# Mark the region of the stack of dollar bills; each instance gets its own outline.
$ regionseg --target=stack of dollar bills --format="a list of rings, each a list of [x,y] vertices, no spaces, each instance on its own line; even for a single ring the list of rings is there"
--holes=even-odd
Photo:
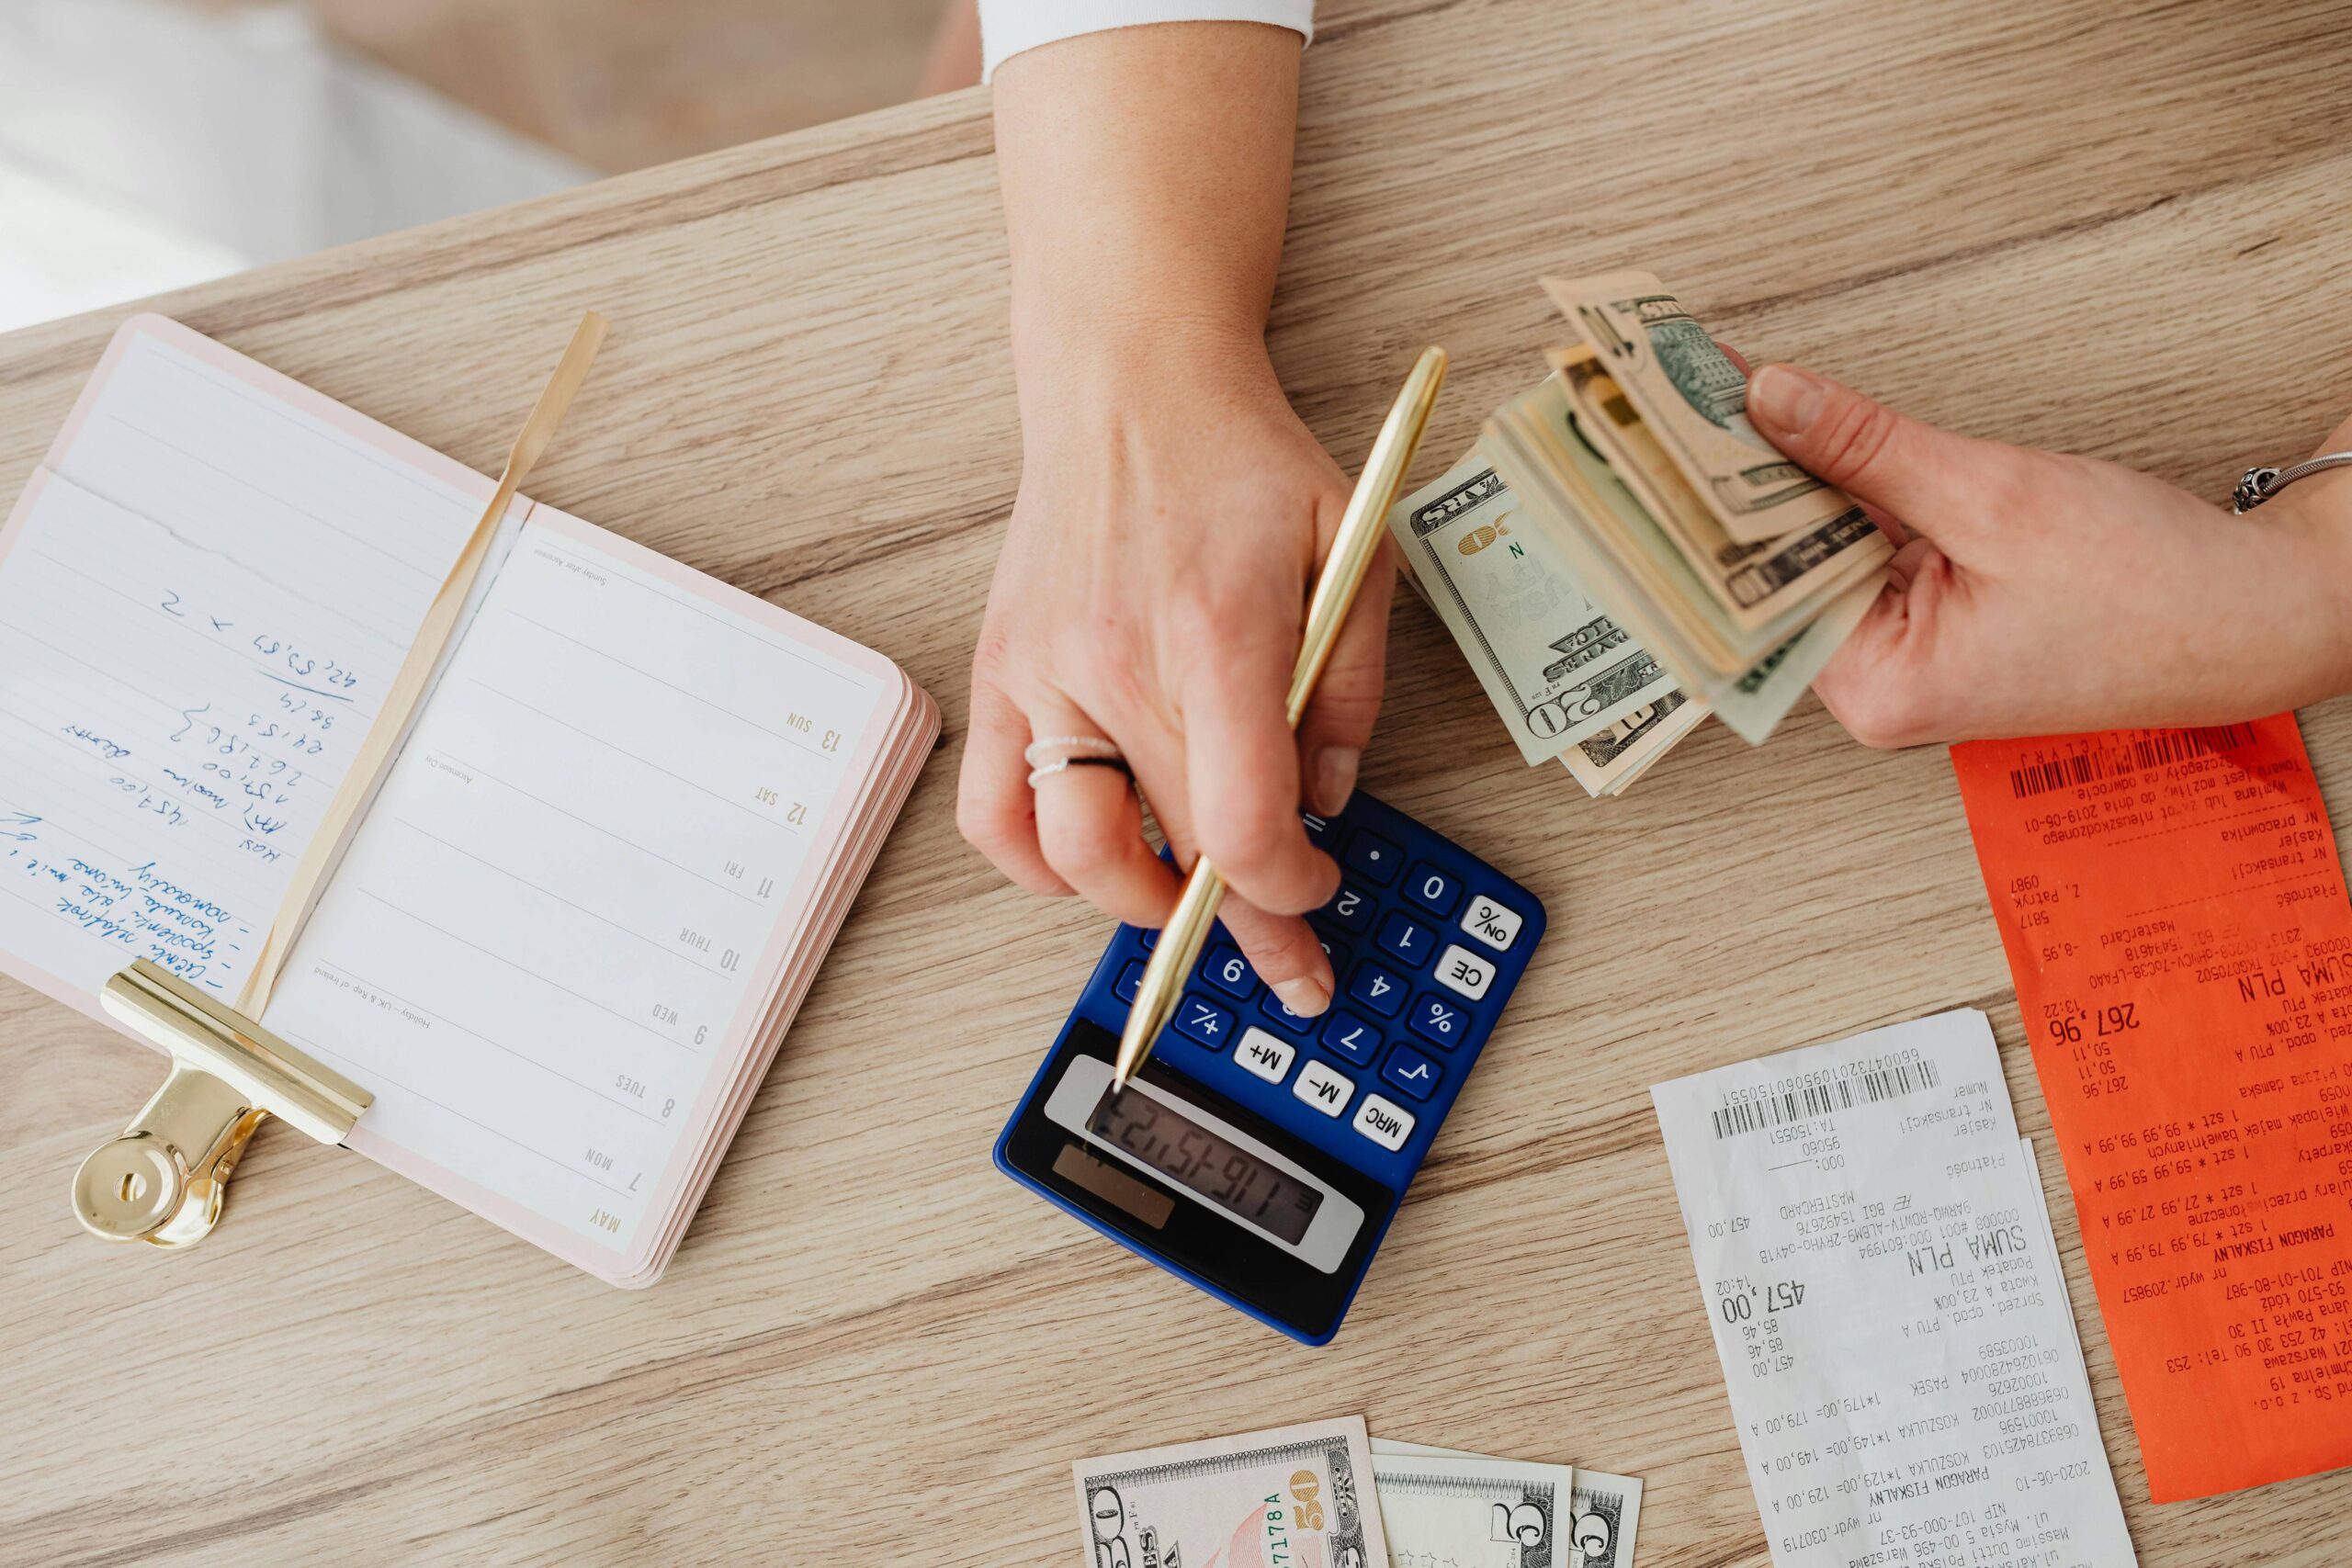
[[[1504,1460],[1370,1438],[1362,1417],[1350,1417],[1080,1461],[1073,1468],[1088,1568],[1268,1568],[1318,1563],[1330,1568],[1631,1568],[1642,1495],[1641,1481],[1559,1464]]]
[[[1760,744],[1869,609],[1883,582],[1893,547],[1861,509],[1780,455],[1745,418],[1746,377],[1673,295],[1646,272],[1544,282],[1582,342],[1548,354],[1555,374],[1497,410],[1474,450],[1438,481],[1398,503],[1387,518],[1413,583],[1446,623],[1531,765],[1557,756],[1595,796],[1618,794],[1711,711],[1749,742]]]

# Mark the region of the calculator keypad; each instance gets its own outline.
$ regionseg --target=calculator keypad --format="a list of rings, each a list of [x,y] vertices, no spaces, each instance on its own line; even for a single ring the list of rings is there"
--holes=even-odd
[[[1332,900],[1309,917],[1338,982],[1336,1005],[1316,1019],[1292,1012],[1261,979],[1220,927],[1170,1023],[1173,1032],[1213,1053],[1231,1048],[1234,1064],[1258,1080],[1287,1088],[1288,1095],[1386,1151],[1400,1151],[1414,1134],[1417,1105],[1427,1106],[1464,1066],[1453,1059],[1481,1028],[1476,1014],[1524,927],[1521,913],[1476,884],[1493,881],[1472,867],[1468,879],[1419,847],[1409,821],[1398,837],[1351,822],[1306,817],[1310,840],[1340,861],[1344,881]],[[1123,963],[1112,989],[1121,1001],[1132,1001],[1141,979],[1141,964]],[[1358,960],[1346,939],[1363,939]]]

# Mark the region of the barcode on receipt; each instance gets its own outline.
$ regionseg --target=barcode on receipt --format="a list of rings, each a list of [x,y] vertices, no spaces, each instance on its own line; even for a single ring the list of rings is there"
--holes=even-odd
[[[1881,1102],[1939,1085],[1939,1076],[1933,1063],[1923,1059],[1895,1064],[1820,1082],[1792,1086],[1757,1098],[1724,1104],[1712,1112],[1714,1135],[1718,1140],[1850,1109],[1859,1104]]]

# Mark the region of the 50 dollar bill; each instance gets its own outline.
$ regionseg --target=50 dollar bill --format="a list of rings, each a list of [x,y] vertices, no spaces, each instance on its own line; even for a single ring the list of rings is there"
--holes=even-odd
[[[1080,1461],[1072,1468],[1091,1568],[1386,1568],[1391,1559],[1374,1495],[1368,1436],[1362,1417],[1350,1417]]]

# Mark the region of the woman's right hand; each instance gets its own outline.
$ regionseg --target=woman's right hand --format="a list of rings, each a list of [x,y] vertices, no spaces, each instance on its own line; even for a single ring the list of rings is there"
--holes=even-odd
[[[1118,918],[1148,928],[1162,923],[1179,891],[1178,876],[1145,843],[1136,795],[1113,770],[1076,766],[1029,784],[1023,751],[1034,739],[1105,737],[1122,751],[1181,865],[1205,852],[1233,890],[1222,917],[1255,968],[1295,1013],[1320,1014],[1332,998],[1332,970],[1301,916],[1334,896],[1338,869],[1308,842],[1298,815],[1302,800],[1329,814],[1345,806],[1379,701],[1392,571],[1376,562],[1295,741],[1283,711],[1309,584],[1349,496],[1346,479],[1288,407],[1260,349],[1186,344],[1170,360],[1100,380],[1081,373],[1056,383],[1068,402],[1023,419],[1028,457],[974,660],[972,729],[963,765],[958,818],[965,835],[1018,884],[1042,894],[1078,893]]]

